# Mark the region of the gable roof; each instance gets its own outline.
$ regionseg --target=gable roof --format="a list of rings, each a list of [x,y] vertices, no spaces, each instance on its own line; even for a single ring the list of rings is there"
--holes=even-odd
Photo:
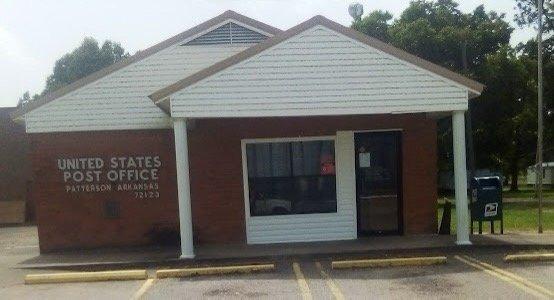
[[[450,80],[463,86],[470,90],[473,96],[478,96],[482,91],[485,85],[416,56],[388,44],[330,20],[320,15],[318,15],[302,23],[276,35],[235,55],[230,57],[155,92],[148,97],[167,113],[169,106],[167,102],[167,97],[176,92],[194,84],[223,70],[241,62],[310,28],[321,25],[388,54],[445,78]]]
[[[188,38],[198,34],[212,27],[229,19],[232,19],[272,35],[275,35],[283,31],[279,29],[235,12],[231,10],[228,10],[223,13],[215,17],[185,31],[165,40],[146,49],[138,52],[129,57],[93,73],[70,84],[54,91],[12,112],[11,117],[16,120],[29,112],[80,88],[85,86],[106,76],[125,67],[150,56],[156,53],[180,42]]]

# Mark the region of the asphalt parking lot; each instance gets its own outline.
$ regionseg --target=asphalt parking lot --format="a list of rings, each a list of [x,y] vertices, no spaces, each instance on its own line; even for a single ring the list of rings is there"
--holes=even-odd
[[[554,297],[554,265],[550,263],[528,263],[524,265],[506,264],[497,259],[498,254],[488,254],[470,256],[499,267],[515,275],[520,276],[550,291],[551,295],[544,294],[515,280],[510,280],[493,275],[458,260],[453,256],[449,256],[449,262],[445,265],[418,267],[400,267],[369,269],[331,270],[329,262],[318,262],[309,260],[299,261],[284,261],[278,264],[277,272],[262,274],[237,275],[221,277],[198,277],[190,279],[165,279],[154,282],[143,295],[147,299],[186,298],[207,298],[211,297],[238,298],[335,299],[386,298],[402,299],[425,298],[486,298],[497,299],[548,298]],[[293,264],[299,265],[300,274],[294,271]]]
[[[443,265],[362,269],[332,270],[330,258],[290,258],[273,261],[277,267],[273,272],[236,275],[203,276],[188,278],[178,278],[158,279],[153,278],[155,269],[148,269],[150,279],[145,280],[104,282],[27,285],[22,284],[24,275],[44,272],[54,272],[50,270],[22,270],[17,268],[14,262],[39,251],[21,233],[14,232],[10,235],[0,233],[0,245],[2,254],[0,258],[0,299],[128,299],[138,298],[145,299],[251,298],[305,299],[338,299],[383,298],[408,299],[419,298],[482,298],[503,299],[554,298],[554,262],[505,263],[502,259],[508,251],[495,249],[445,254],[449,261]],[[9,237],[21,239],[29,244],[6,243],[4,239]]]

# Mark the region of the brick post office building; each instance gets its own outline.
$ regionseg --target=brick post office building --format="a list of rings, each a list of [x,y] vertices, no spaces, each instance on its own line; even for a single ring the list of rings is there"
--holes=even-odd
[[[35,199],[41,250],[146,245],[155,242],[164,232],[173,231],[180,237],[183,258],[194,257],[194,245],[241,243],[254,244],[356,239],[367,235],[388,234],[406,235],[437,232],[437,166],[436,123],[438,118],[452,116],[457,207],[467,208],[464,115],[470,99],[479,95],[483,88],[481,84],[319,16],[284,31],[229,11],[59,90],[17,111],[12,117],[24,122],[31,139],[33,174],[31,196]],[[469,244],[467,209],[458,209],[458,244]]]

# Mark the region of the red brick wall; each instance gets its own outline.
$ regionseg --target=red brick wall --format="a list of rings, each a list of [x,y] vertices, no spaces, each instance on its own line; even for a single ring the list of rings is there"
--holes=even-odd
[[[178,210],[176,186],[173,135],[171,130],[151,131],[90,132],[82,133],[32,134],[32,160],[35,179],[32,194],[37,203],[40,245],[43,251],[67,248],[86,248],[104,246],[131,246],[151,243],[146,234],[154,227],[162,225],[178,230]],[[333,135],[339,130],[402,129],[404,224],[405,234],[436,232],[437,225],[436,204],[436,122],[420,114],[407,115],[291,118],[229,119],[214,119],[196,120],[189,134],[189,143],[193,223],[195,243],[245,242],[245,229],[241,145],[241,139],[329,135]],[[129,192],[69,194],[65,192],[63,179],[56,165],[56,160],[61,157],[100,157],[160,154],[163,163],[159,178],[160,199],[135,199]],[[117,199],[121,201],[121,219],[104,218],[103,206],[104,200]]]
[[[177,200],[173,135],[172,130],[153,130],[151,131],[132,131],[38,134],[31,134],[33,181],[31,193],[36,202],[39,239],[41,251],[75,248],[90,248],[104,246],[129,246],[149,244],[153,242],[148,234],[154,228],[171,228],[178,231],[178,207]],[[147,155],[159,155],[162,163],[159,169],[159,198],[145,199],[136,198],[132,191],[91,192],[66,193],[63,172],[57,168],[57,158],[101,157],[108,163],[109,158],[117,156],[144,156]],[[108,200],[115,200],[120,202],[120,218],[107,218],[104,211],[104,203]]]
[[[28,161],[28,141],[24,126],[16,123],[11,119],[10,114],[17,108],[13,107],[7,108],[0,108],[0,201],[26,201],[26,207],[27,221],[34,222],[34,206],[32,202],[27,200],[27,185],[31,173]],[[0,219],[1,224],[3,219]]]
[[[423,114],[404,115],[332,117],[236,119],[216,119],[196,120],[193,128],[189,135],[192,204],[194,229],[196,241],[202,243],[245,242],[245,228],[242,172],[241,139],[248,138],[261,138],[333,135],[340,130],[402,129],[403,171],[404,229],[406,234],[434,233],[437,229],[436,201],[437,197],[436,178],[436,120],[427,119]]]

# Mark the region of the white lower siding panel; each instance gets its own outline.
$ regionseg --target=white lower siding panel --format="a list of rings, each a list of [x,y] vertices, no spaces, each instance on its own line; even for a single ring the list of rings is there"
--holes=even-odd
[[[247,241],[251,244],[321,241],[357,239],[355,192],[354,155],[354,139],[353,132],[337,132],[335,143],[336,177],[337,191],[337,213],[289,215],[246,217],[246,229]]]

